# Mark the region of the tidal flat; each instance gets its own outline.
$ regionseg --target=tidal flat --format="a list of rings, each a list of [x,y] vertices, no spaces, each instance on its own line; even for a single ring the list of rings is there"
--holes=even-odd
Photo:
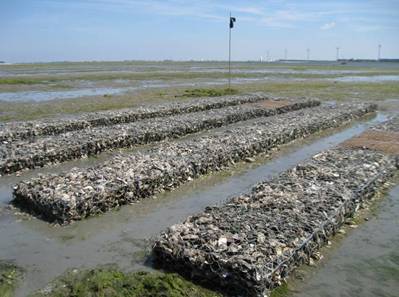
[[[99,62],[26,64],[0,65],[0,121],[25,120],[87,112],[123,108],[144,104],[189,99],[193,89],[212,89],[222,93],[227,86],[228,71],[226,62],[150,62],[132,61],[130,62]],[[382,63],[377,62],[341,64],[334,62],[283,63],[236,62],[232,63],[232,88],[237,93],[260,91],[268,92],[272,95],[296,98],[306,96],[319,98],[323,100],[379,100],[399,98],[399,63]]]
[[[247,193],[257,183],[271,178],[322,151],[332,147],[399,113],[399,63],[349,63],[344,65],[334,62],[323,63],[311,62],[302,64],[241,62],[233,63],[232,86],[228,89],[226,63],[216,62],[134,62],[100,62],[0,65],[0,122],[19,121],[48,118],[71,117],[81,113],[125,108],[176,101],[184,102],[205,96],[239,95],[254,92],[264,92],[273,97],[294,100],[313,99],[329,104],[344,102],[363,102],[378,103],[379,111],[375,114],[355,121],[337,129],[331,129],[291,143],[269,153],[237,163],[229,169],[205,175],[182,186],[172,192],[165,192],[131,205],[126,205],[105,214],[64,226],[52,225],[25,213],[11,205],[13,188],[18,182],[49,173],[57,174],[75,167],[83,169],[100,164],[119,153],[134,153],[148,150],[157,144],[107,152],[95,156],[11,175],[0,177],[0,260],[8,264],[1,266],[7,296],[23,297],[32,294],[43,296],[93,295],[125,296],[124,288],[134,288],[139,296],[154,296],[154,291],[164,296],[204,296],[221,296],[219,292],[202,288],[174,274],[167,274],[155,268],[151,254],[152,244],[162,231],[209,206],[222,204],[232,197]],[[272,297],[291,296],[394,296],[399,289],[396,279],[399,266],[397,251],[399,247],[396,234],[397,226],[397,204],[398,188],[396,179],[366,219],[362,218],[348,226],[346,232],[331,239],[333,246],[322,251],[323,259],[301,270],[272,293]],[[183,137],[181,141],[214,133],[218,128]]]

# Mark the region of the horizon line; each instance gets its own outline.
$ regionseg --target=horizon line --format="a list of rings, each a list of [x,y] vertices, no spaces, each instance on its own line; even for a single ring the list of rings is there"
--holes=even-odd
[[[208,59],[202,59],[198,60],[194,59],[186,60],[162,59],[128,59],[124,60],[65,60],[43,61],[19,62],[9,62],[0,60],[0,65],[32,64],[41,64],[64,63],[93,63],[130,62],[174,62],[178,63],[191,62],[209,62],[228,63],[228,60]],[[264,63],[287,62],[360,62],[364,61],[371,62],[399,62],[399,58],[383,58],[379,59],[357,58],[350,58],[348,59],[308,59],[278,59],[267,61],[258,59],[238,60],[233,60],[230,62],[239,63]]]

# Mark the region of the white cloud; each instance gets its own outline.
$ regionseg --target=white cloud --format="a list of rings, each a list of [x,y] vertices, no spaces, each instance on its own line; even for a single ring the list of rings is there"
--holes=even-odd
[[[234,1],[196,0],[81,0],[37,0],[37,2],[43,2],[47,5],[61,4],[75,7],[84,10],[93,9],[111,12],[130,12],[134,14],[143,14],[171,16],[204,19],[208,21],[226,22],[230,10],[238,20],[262,26],[280,28],[296,28],[310,23],[312,28],[318,27],[322,30],[330,30],[336,27],[337,23],[355,27],[354,31],[375,31],[387,27],[397,28],[399,24],[394,4],[377,5],[376,0],[361,4],[356,4],[354,0],[346,1],[324,1],[318,2],[314,0],[305,1],[283,0],[260,0],[250,1],[238,0]],[[380,20],[377,28],[375,24],[376,19]]]
[[[329,22],[331,23],[327,23],[321,26],[320,29],[323,30],[329,30],[335,27],[336,25],[336,23],[334,22]]]

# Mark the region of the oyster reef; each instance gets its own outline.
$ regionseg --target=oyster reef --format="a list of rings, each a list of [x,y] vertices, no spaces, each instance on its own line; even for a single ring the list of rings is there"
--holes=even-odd
[[[253,121],[234,128],[229,128],[194,139],[162,144],[144,153],[126,154],[120,154],[97,166],[85,169],[75,169],[60,174],[44,175],[21,182],[16,185],[14,191],[14,202],[23,209],[33,213],[46,220],[65,223],[108,211],[110,209],[148,197],[160,191],[173,189],[183,183],[204,174],[227,167],[231,164],[270,150],[288,142],[298,139],[327,128],[337,127],[345,123],[375,110],[376,106],[368,104],[344,104],[340,105],[316,107],[287,113]]]
[[[23,169],[41,167],[48,164],[75,159],[97,154],[107,150],[131,147],[141,144],[145,144],[170,138],[177,138],[189,134],[230,124],[236,122],[283,113],[303,108],[316,106],[321,104],[317,101],[292,102],[284,100],[264,100],[257,103],[247,104],[179,115],[149,119],[131,123],[96,127],[59,134],[54,136],[40,137],[36,139],[24,140],[16,140],[4,143],[0,147],[0,174],[12,173]]]
[[[250,296],[263,296],[282,282],[294,268],[306,262],[336,233],[347,217],[353,215],[361,204],[376,193],[383,183],[393,176],[398,169],[399,121],[395,119],[344,143],[339,147],[320,153],[269,181],[261,183],[253,188],[251,193],[233,198],[221,207],[208,207],[204,212],[187,218],[183,223],[172,226],[160,236],[153,249],[157,262],[168,269],[177,271],[201,283],[205,283],[220,287],[235,295]],[[392,145],[397,149],[392,151]]]

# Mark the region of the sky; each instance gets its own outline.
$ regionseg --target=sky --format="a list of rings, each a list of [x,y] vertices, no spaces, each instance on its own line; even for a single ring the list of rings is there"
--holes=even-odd
[[[335,1],[311,0],[307,1],[281,0],[250,1],[239,0],[85,0],[0,0],[0,61],[13,62],[83,61],[104,60],[226,60],[228,56],[228,34],[229,12],[238,19],[232,31],[232,60],[280,59],[285,57],[285,50],[289,59],[307,59],[307,48],[310,54],[310,59],[324,59],[331,60],[336,58],[336,47],[340,48],[340,58],[377,58],[378,45],[381,44],[381,58],[399,58],[399,0],[341,0]]]

